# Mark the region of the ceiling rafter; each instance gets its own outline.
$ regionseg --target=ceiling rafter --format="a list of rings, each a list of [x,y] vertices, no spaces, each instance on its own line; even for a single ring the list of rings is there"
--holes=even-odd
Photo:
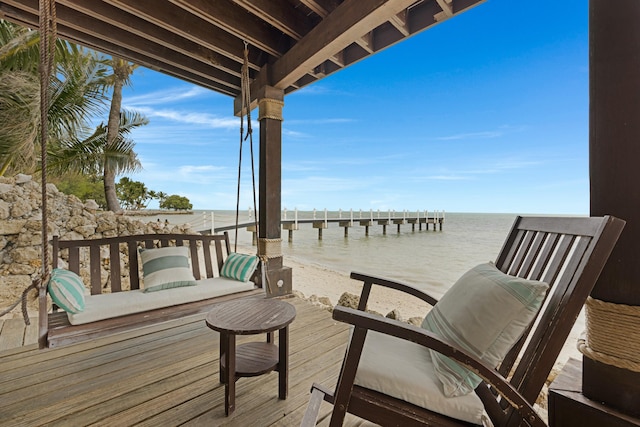
[[[453,16],[453,11],[452,0],[436,0],[442,11],[433,16],[436,21],[441,21],[449,18]]]
[[[205,21],[180,8],[169,8],[170,3],[150,2],[143,0],[103,0],[119,8],[139,16],[152,24],[169,29],[176,34],[200,44],[230,58],[235,62],[242,63],[243,44],[241,40],[219,28],[211,25]],[[256,70],[260,69],[259,51],[250,52],[249,61],[250,67]],[[181,24],[188,22],[192,23],[188,28]]]
[[[85,14],[80,10],[71,8],[63,4],[57,4],[57,24],[62,26],[59,32],[64,36],[66,29],[71,29],[78,33],[84,29],[88,29],[86,35],[96,40],[110,41],[114,38],[129,41],[123,47],[135,54],[140,54],[144,53],[147,58],[151,58],[159,62],[163,61],[177,69],[188,65],[185,70],[190,69],[193,74],[214,80],[219,83],[228,85],[230,89],[235,90],[239,89],[240,79],[236,79],[236,83],[232,85],[228,84],[228,75],[215,67],[193,59],[174,51],[163,45],[132,33],[112,26],[107,22]],[[6,1],[8,3],[29,13],[36,17],[38,13],[38,0],[29,0],[18,2]]]
[[[271,84],[278,88],[285,88],[303,76],[309,70],[321,63],[323,59],[342,50],[371,29],[376,27],[387,21],[390,15],[394,15],[413,4],[416,0],[371,0],[364,3],[359,0],[346,0],[295,45],[282,57],[275,62],[271,68]]]
[[[318,20],[314,20],[310,17],[300,12],[299,9],[293,8],[287,9],[280,7],[277,3],[272,0],[233,0],[233,2],[242,7],[255,16],[268,22],[274,27],[293,38],[299,40],[315,26]]]
[[[99,13],[105,21],[114,26],[171,48],[176,51],[210,65],[214,65],[228,73],[240,77],[240,72],[237,68],[237,63],[229,58],[190,40],[173,34],[168,30],[158,26],[145,26],[145,21],[138,16],[122,10],[107,3],[93,0],[56,0],[58,4],[62,4],[76,9],[86,14]],[[163,41],[168,39],[172,40],[171,46]]]
[[[239,96],[239,74],[243,60],[244,40],[249,43],[250,76],[254,88],[271,85],[290,93],[384,49],[432,26],[449,16],[454,16],[486,0],[180,0],[151,1],[147,0],[57,0],[59,37],[111,55],[116,55],[139,64],[234,97]],[[0,0],[0,17],[36,29],[39,24],[38,0]]]
[[[174,4],[212,24],[230,34],[276,57],[280,57],[290,45],[289,36],[284,35],[275,28],[269,28],[259,19],[248,13],[241,7],[227,0],[217,0],[213,2],[206,0],[169,0]]]
[[[410,30],[407,21],[408,8],[393,16],[389,21],[402,35],[406,37],[410,35]]]

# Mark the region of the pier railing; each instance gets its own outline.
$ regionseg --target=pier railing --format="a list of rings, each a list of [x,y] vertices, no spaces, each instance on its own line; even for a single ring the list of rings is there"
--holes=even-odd
[[[386,235],[388,226],[396,225],[397,233],[401,233],[401,225],[411,225],[411,231],[415,231],[417,224],[418,230],[422,230],[423,224],[428,231],[429,225],[433,224],[433,230],[442,231],[445,220],[445,211],[412,211],[404,210],[400,212],[393,210],[383,211],[377,210],[361,211],[355,212],[351,209],[347,211],[340,210],[332,217],[325,208],[321,213],[314,209],[309,217],[309,211],[305,211],[302,217],[297,209],[290,213],[285,208],[282,214],[281,223],[282,229],[288,231],[288,241],[293,242],[293,232],[299,229],[301,224],[311,224],[313,228],[318,229],[318,239],[323,240],[323,230],[328,228],[330,224],[338,223],[338,227],[344,228],[344,236],[348,238],[349,228],[357,226],[365,227],[365,235],[369,236],[370,226],[382,226],[382,234]],[[237,225],[215,226],[215,219],[212,212],[209,224],[207,224],[207,215],[203,215],[203,226],[193,225],[198,230],[205,234],[234,230]],[[239,223],[237,228],[244,228],[254,233],[254,244],[256,239],[255,221]],[[249,212],[249,217],[252,218],[252,212]]]

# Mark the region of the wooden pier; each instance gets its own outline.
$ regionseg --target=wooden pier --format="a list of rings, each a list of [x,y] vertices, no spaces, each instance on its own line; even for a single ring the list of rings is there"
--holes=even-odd
[[[378,225],[382,227],[382,234],[386,235],[388,226],[396,225],[397,234],[401,232],[401,225],[411,225],[411,231],[415,233],[417,224],[419,232],[424,226],[427,231],[431,224],[433,231],[442,231],[445,220],[444,211],[416,211],[412,212],[404,211],[400,212],[390,211],[383,213],[370,211],[363,214],[361,210],[356,216],[352,210],[345,212],[339,211],[337,217],[330,217],[325,209],[320,215],[314,210],[312,218],[298,218],[298,212],[294,210],[294,219],[287,219],[287,210],[284,210],[281,225],[282,229],[288,231],[288,241],[293,242],[293,232],[299,230],[300,224],[311,224],[313,228],[318,229],[318,239],[323,240],[323,230],[329,228],[329,224],[335,224],[339,227],[344,229],[344,237],[348,237],[350,227],[360,226],[365,228],[365,236],[369,236],[370,227]],[[254,222],[238,224],[238,228],[243,228],[253,233],[253,243],[256,244],[257,239],[255,226]],[[214,227],[214,233],[233,230],[236,225]],[[211,233],[211,228],[200,232]]]

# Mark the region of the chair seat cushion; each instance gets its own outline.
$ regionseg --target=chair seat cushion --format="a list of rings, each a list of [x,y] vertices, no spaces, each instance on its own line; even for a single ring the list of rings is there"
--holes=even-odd
[[[443,394],[442,385],[437,376],[428,349],[414,343],[373,331],[368,331],[365,343],[354,384],[386,394],[429,410],[456,419],[482,425],[483,421],[484,408],[480,399],[475,393],[454,397],[447,397]]]

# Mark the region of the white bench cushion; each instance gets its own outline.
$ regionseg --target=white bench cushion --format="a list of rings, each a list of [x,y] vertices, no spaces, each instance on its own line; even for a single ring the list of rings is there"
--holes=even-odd
[[[155,292],[145,293],[141,290],[136,290],[88,296],[85,297],[85,309],[81,312],[75,314],[67,312],[69,320],[72,325],[78,325],[121,316],[136,313],[197,301],[254,289],[254,282],[245,283],[230,279],[220,277],[198,280],[196,286],[182,287],[167,289]]]
[[[442,385],[436,374],[428,349],[417,344],[373,331],[368,331],[354,384],[386,394],[438,413],[460,420],[482,425],[484,410],[482,403],[478,396],[474,393],[456,397],[447,397],[443,394]]]

